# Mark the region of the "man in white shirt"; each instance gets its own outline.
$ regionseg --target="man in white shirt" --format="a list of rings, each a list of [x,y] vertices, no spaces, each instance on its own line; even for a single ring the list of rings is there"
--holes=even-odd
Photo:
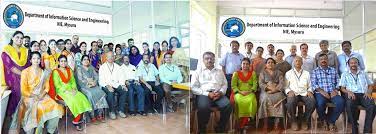
[[[285,92],[287,95],[287,101],[286,105],[288,114],[288,117],[292,120],[292,124],[291,126],[293,130],[297,131],[299,128],[298,129],[297,119],[295,115],[296,111],[297,104],[299,101],[303,101],[305,103],[305,107],[304,120],[301,125],[303,130],[308,130],[308,123],[315,108],[315,104],[316,104],[313,94],[312,87],[311,89],[310,73],[307,71],[302,69],[302,66],[303,62],[302,57],[298,56],[296,56],[293,63],[295,67],[287,72],[285,78],[286,76],[286,85]]]
[[[301,56],[303,58],[303,62],[302,69],[307,71],[311,74],[316,67],[316,61],[314,57],[308,55],[308,45],[306,43],[302,43],[300,46]]]
[[[127,98],[127,89],[124,82],[123,84],[121,81],[121,73],[120,66],[116,64],[114,64],[114,55],[112,51],[110,51],[106,53],[107,61],[103,64],[100,66],[99,73],[99,84],[107,95],[106,97],[107,103],[108,101],[110,113],[109,114],[111,119],[116,119],[115,108],[115,91],[119,96],[118,102],[119,108],[119,109],[118,113],[120,117],[125,118],[126,118],[125,111],[125,105]]]
[[[249,41],[245,43],[246,52],[244,56],[249,58],[250,60],[256,57],[256,54],[252,53],[253,45],[253,43]]]
[[[197,101],[196,99],[197,104],[198,112],[197,111],[198,119],[199,133],[206,133],[206,126],[208,122],[211,112],[210,108],[214,106],[214,107],[218,107],[221,113],[220,120],[216,129],[215,129],[217,133],[225,133],[225,128],[232,110],[229,99],[225,95],[227,88],[227,80],[221,69],[214,68],[215,54],[211,52],[205,52],[203,55],[203,61],[205,66],[201,69],[197,70],[193,75],[191,81],[191,89],[193,94],[197,95]]]
[[[265,57],[265,59],[270,58],[276,59],[276,55],[274,51],[275,49],[275,48],[273,44],[268,44],[267,48],[268,52],[263,54],[266,54],[262,57]]]
[[[145,98],[145,110],[146,110],[150,113],[156,112],[161,113],[162,113],[162,106],[161,104],[164,93],[163,89],[161,85],[159,77],[159,73],[157,69],[154,65],[155,64],[150,63],[150,58],[148,54],[143,54],[143,62],[138,65],[137,71],[137,75],[138,75],[141,82],[142,87],[144,88]],[[155,91],[157,95],[157,97],[156,101],[155,101],[152,106],[152,100],[151,91]]]
[[[129,95],[129,114],[133,116],[136,116],[135,107],[135,100],[134,96],[137,95],[137,107],[138,114],[145,116],[146,116],[146,113],[144,111],[144,101],[145,99],[144,90],[141,85],[139,81],[139,78],[136,73],[136,67],[131,64],[129,64],[129,58],[126,54],[123,58],[124,63],[120,66],[120,67],[122,71],[120,72],[124,73],[124,74],[121,81],[123,83],[127,86]]]

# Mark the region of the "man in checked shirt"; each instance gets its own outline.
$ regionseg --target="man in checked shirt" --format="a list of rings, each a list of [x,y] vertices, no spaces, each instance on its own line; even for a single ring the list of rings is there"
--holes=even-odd
[[[312,89],[314,89],[316,101],[317,108],[317,112],[319,116],[319,122],[318,126],[323,126],[325,130],[329,130],[333,132],[337,132],[337,126],[336,128],[335,123],[338,118],[343,111],[344,109],[345,104],[345,100],[339,95],[339,91],[338,87],[339,77],[337,72],[335,68],[329,66],[328,63],[328,55],[326,54],[320,54],[319,57],[318,55],[319,59],[318,61],[320,66],[313,70],[311,77],[311,81]],[[326,110],[327,105],[325,105],[329,102],[334,103],[335,107],[328,110],[328,113],[325,112]],[[329,128],[328,126],[329,123]]]

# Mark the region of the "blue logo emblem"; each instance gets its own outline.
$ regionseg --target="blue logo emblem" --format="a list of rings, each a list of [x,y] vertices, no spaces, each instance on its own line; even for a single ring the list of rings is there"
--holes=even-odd
[[[13,29],[17,28],[21,26],[24,20],[24,16],[23,12],[19,6],[15,4],[9,4],[5,9],[3,13],[3,19],[5,23],[9,28],[13,28]]]
[[[224,22],[222,25],[222,33],[226,36],[231,38],[235,38],[241,36],[245,31],[245,23],[240,19],[236,17],[233,17],[229,18],[225,21]]]

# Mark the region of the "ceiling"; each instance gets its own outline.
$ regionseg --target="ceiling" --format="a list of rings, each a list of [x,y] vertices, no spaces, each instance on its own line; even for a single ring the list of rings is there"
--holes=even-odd
[[[219,8],[237,7],[241,7],[243,8],[247,7],[254,8],[266,8],[295,9],[320,9],[331,10],[331,9],[335,10],[339,10],[343,9],[343,0],[221,0],[216,2]]]

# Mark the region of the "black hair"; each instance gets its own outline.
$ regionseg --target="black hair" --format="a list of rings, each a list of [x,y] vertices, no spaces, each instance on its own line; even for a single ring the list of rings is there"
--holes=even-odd
[[[15,31],[12,36],[13,37],[14,37],[18,34],[22,34],[20,35],[24,36],[23,32],[19,31]],[[11,38],[10,41],[9,45],[12,45],[13,44],[13,40]],[[22,38],[26,38],[26,36],[24,37]],[[27,37],[28,37],[29,36],[27,36]],[[29,38],[30,40],[30,37]]]
[[[230,42],[230,46],[232,46],[232,44],[238,44],[236,45],[240,46],[240,43],[238,41],[234,40]]]
[[[30,36],[24,36],[24,38],[26,38],[30,39]]]
[[[87,44],[86,42],[82,42],[79,44],[80,49],[82,45],[84,44],[88,45]],[[86,49],[83,54],[86,55],[87,54]],[[80,51],[82,54],[81,50],[81,48]]]
[[[303,46],[305,46],[303,45],[307,46],[308,49],[308,45],[306,43],[302,43],[300,46],[300,50],[302,47]]]
[[[343,41],[341,45],[343,48],[343,45],[348,44],[351,46],[352,45],[350,41]]]
[[[249,61],[247,62],[251,63],[251,60],[247,57],[245,58],[244,59],[243,57],[242,62],[245,61]]]
[[[284,51],[281,49],[279,49],[277,50],[275,55],[277,55],[278,52],[282,52],[284,56]]]
[[[127,42],[134,41],[134,39],[133,38],[129,38]]]
[[[215,57],[215,54],[212,52],[208,51],[206,52],[204,52],[203,57],[206,55],[213,55],[211,56]]]
[[[57,44],[57,43],[54,39],[50,39],[47,46],[48,46],[47,48],[47,52],[50,56],[52,54],[51,51],[50,47],[49,46],[49,44],[52,44],[50,43],[55,42],[55,48]]]
[[[116,45],[114,50],[116,55],[116,49],[119,48],[120,48],[120,54],[122,50],[121,46],[118,46]]]
[[[60,60],[64,58],[65,59],[67,60],[67,57],[66,56],[61,54],[58,58],[58,62],[60,62]],[[58,63],[58,68],[60,68],[60,65]]]
[[[81,58],[81,63],[85,57],[89,58],[89,62],[90,61],[90,57],[88,55],[84,54]]]
[[[181,44],[178,38],[174,36],[172,36],[169,40],[169,46],[170,44],[169,49],[173,49],[171,48],[173,47],[171,43],[172,39],[174,39],[178,42],[176,47],[179,48],[181,47]]]
[[[130,47],[130,55],[133,55],[132,50],[132,48],[135,48],[137,50],[136,55],[139,55],[140,53],[139,49],[135,46],[134,45]]]
[[[155,55],[155,52],[154,45],[157,44],[160,46],[160,43],[158,42],[154,42],[153,46],[152,55]],[[157,51],[158,57],[160,57],[161,53],[161,49],[159,48]]]
[[[328,55],[324,53],[323,53],[319,55],[319,58],[326,56],[328,59]]]
[[[262,49],[264,52],[264,48],[260,46],[255,49],[257,50],[258,49]]]
[[[64,42],[64,44],[67,44],[68,41],[72,42],[71,41],[70,39],[66,39]],[[68,49],[65,47],[64,47],[63,51],[66,50]],[[70,50],[71,52],[72,47]]]
[[[271,58],[267,58],[265,61],[265,64],[267,64],[268,60],[272,60],[275,65],[276,63],[276,62],[273,58],[269,57]]]
[[[142,45],[142,46],[145,45],[149,47],[149,44],[147,42],[143,42]],[[151,53],[148,47],[147,52],[147,54],[150,55]],[[144,53],[145,53],[145,52],[144,51]]]

